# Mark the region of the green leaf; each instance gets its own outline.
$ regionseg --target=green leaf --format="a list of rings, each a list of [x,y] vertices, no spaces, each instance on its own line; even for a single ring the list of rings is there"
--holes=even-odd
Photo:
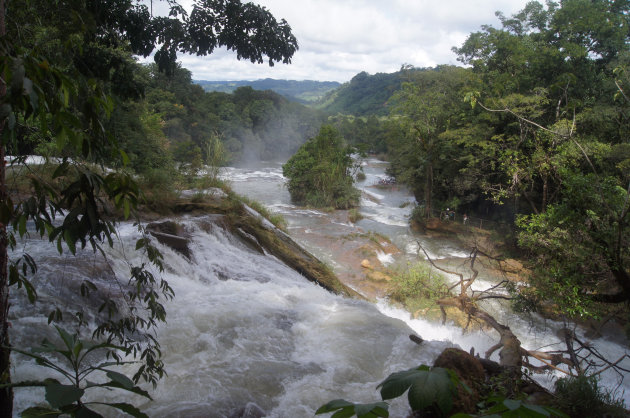
[[[134,386],[134,382],[126,376],[123,374],[113,371],[107,371],[106,375],[115,382],[120,384],[126,389],[132,389]]]
[[[509,399],[505,399],[503,402],[503,403],[507,409],[508,408],[511,412],[512,411],[516,410],[521,407],[522,403],[521,401],[513,400]]]
[[[389,376],[380,384],[376,387],[381,387],[381,396],[383,400],[393,399],[400,396],[406,392],[413,383],[417,374],[418,369],[414,368],[406,371],[396,372]]]
[[[37,297],[36,289],[35,288],[30,281],[29,281],[24,278],[23,277],[22,282],[27,293],[27,297],[30,303],[34,303],[36,301]]]
[[[67,348],[71,351],[72,351],[75,345],[77,340],[77,336],[76,334],[72,335],[70,334],[62,328],[58,326],[55,326],[56,329],[58,333],[64,342]]]
[[[20,237],[23,237],[26,233],[26,226],[27,218],[25,214],[21,214],[19,219],[18,230]]]
[[[346,418],[351,417],[355,415],[354,410],[354,406],[350,407],[347,407],[340,410],[335,413],[330,417],[332,418]]]
[[[337,399],[331,401],[317,409],[318,410],[314,413],[317,414],[315,415],[320,414],[332,412],[341,408],[349,406],[353,406],[354,404],[347,401],[343,399]]]
[[[143,247],[147,244],[147,240],[144,238],[140,238],[142,239],[138,239],[136,243],[136,248],[135,246],[136,251]]]
[[[138,418],[148,418],[148,415],[145,414],[140,410],[133,405],[125,403],[107,403],[106,405],[116,408],[128,414]]]
[[[37,364],[46,367],[59,371],[61,370],[54,364],[44,357],[35,354],[35,352],[55,352],[58,350],[54,349],[45,351],[41,348],[37,349],[33,349],[33,353],[29,352],[15,348],[11,347],[12,351],[20,353],[29,357],[35,359]],[[53,380],[46,380],[46,383],[59,383]]]
[[[361,418],[366,417],[366,418],[379,417],[389,417],[388,409],[389,405],[384,402],[376,402],[378,403],[364,404],[356,404],[354,408],[357,417]]]
[[[423,365],[417,368],[391,374],[388,378],[379,385],[381,388],[381,395],[383,400],[392,399],[400,396],[408,390],[408,399],[412,410],[422,410],[432,405],[436,405],[445,415],[452,409],[452,398],[455,390],[455,386],[447,370],[439,367],[431,368]]]
[[[113,381],[111,381],[106,383],[100,384],[95,384],[91,386],[103,387],[107,387],[116,388],[128,391],[145,397],[152,400],[151,396],[144,390],[137,386],[132,386],[134,387],[129,388],[125,386],[120,383]]]
[[[124,166],[128,166],[130,163],[130,159],[127,154],[126,152],[121,149],[120,151],[119,151],[122,158],[123,167]]]
[[[388,417],[389,415],[388,409],[389,405],[384,402],[380,402],[368,404],[355,404],[342,399],[336,399],[322,406],[316,411],[315,415],[333,412],[335,412],[331,418],[344,418],[351,417],[355,415],[360,418],[365,418]]]
[[[66,160],[65,160],[56,168],[53,174],[53,179],[66,175],[69,165],[68,161]]]
[[[63,234],[63,238],[72,254],[75,255],[76,251],[75,238],[70,231],[70,230],[66,229]]]
[[[83,405],[81,405],[76,411],[74,416],[77,418],[103,418],[103,416],[92,410],[88,408]]]
[[[45,407],[41,407],[37,406],[38,407],[32,407],[25,410],[20,414],[20,418],[29,418],[50,417],[59,417],[62,413],[61,411]]]
[[[52,383],[46,386],[46,393],[45,398],[53,408],[58,408],[72,404],[80,400],[84,393],[84,390],[73,385],[65,385]]]

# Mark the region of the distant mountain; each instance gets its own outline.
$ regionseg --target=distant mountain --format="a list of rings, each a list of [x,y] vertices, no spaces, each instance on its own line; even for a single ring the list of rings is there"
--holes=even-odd
[[[386,115],[389,113],[388,100],[396,90],[400,89],[403,79],[401,71],[394,73],[379,73],[372,75],[362,72],[353,77],[350,82],[345,83],[335,90],[328,93],[324,99],[316,106],[329,113],[335,114],[339,113],[359,116],[378,115]]]
[[[342,85],[338,82],[326,81],[317,81],[307,80],[303,81],[287,80],[277,80],[268,78],[252,81],[220,81],[192,80],[206,91],[213,91],[231,93],[239,87],[250,86],[256,90],[271,90],[292,100],[297,102],[306,104],[313,103],[323,98],[326,94]]]

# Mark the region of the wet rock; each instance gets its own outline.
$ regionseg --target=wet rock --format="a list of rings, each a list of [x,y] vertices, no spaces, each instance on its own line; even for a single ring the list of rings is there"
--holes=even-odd
[[[152,232],[157,232],[170,235],[183,236],[184,232],[184,227],[176,222],[172,221],[164,221],[162,222],[155,222],[147,224],[146,229]]]
[[[434,362],[435,367],[447,368],[453,370],[460,380],[468,386],[472,393],[470,393],[460,385],[457,389],[457,393],[454,397],[453,402],[453,412],[459,412],[474,413],[476,410],[476,406],[480,399],[479,386],[485,379],[484,369],[478,359],[463,350],[455,348],[446,348]]]
[[[232,230],[248,247],[264,255],[265,253],[264,249],[261,246],[255,236],[251,235],[240,228],[236,228]]]
[[[150,234],[158,240],[161,244],[166,245],[188,258],[190,258],[189,240],[183,236],[184,230],[182,226],[172,221],[166,221],[159,223],[150,223],[146,227]]]
[[[240,409],[235,413],[230,416],[230,418],[261,418],[266,416],[266,412],[256,404],[252,402],[248,402],[246,406]]]
[[[314,282],[332,292],[348,296],[361,297],[357,292],[340,282],[331,269],[300,246],[287,234],[273,225],[252,209],[243,204],[240,209],[234,208],[232,215],[232,227],[253,237],[265,253],[271,254],[279,259],[309,280]]]
[[[362,267],[367,270],[365,274],[368,279],[373,281],[382,282],[388,282],[392,280],[390,276],[379,271],[375,270],[369,260],[365,259],[361,263]]]
[[[410,334],[412,335],[409,335],[410,340],[419,345],[423,343],[424,340],[420,337],[414,334]]]
[[[426,229],[432,230],[440,228],[442,225],[442,223],[439,218],[430,218],[425,221],[424,225]]]

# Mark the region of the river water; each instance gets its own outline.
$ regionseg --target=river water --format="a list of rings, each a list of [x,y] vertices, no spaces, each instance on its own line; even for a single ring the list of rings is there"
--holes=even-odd
[[[175,291],[175,298],[166,304],[168,323],[160,327],[158,332],[168,373],[155,390],[149,388],[154,401],[122,396],[153,417],[240,417],[244,408],[260,408],[268,417],[310,417],[318,407],[332,399],[341,398],[357,402],[372,402],[380,399],[375,387],[391,373],[431,362],[444,348],[455,345],[482,352],[495,343],[496,336],[479,332],[463,334],[458,327],[410,318],[408,313],[392,307],[381,299],[374,303],[335,296],[308,281],[273,257],[253,252],[220,227],[205,228],[203,217],[180,219],[192,239],[190,261],[167,247],[157,245],[165,256],[166,278]],[[451,242],[414,236],[406,225],[412,196],[403,189],[383,189],[373,187],[384,174],[385,163],[370,159],[365,165],[366,179],[358,184],[364,193],[360,210],[365,218],[354,224],[335,214],[301,208],[291,205],[279,164],[269,163],[253,168],[228,168],[224,174],[237,192],[258,200],[287,218],[289,234],[336,270],[343,270],[343,264],[336,261],[334,249],[317,246],[321,236],[340,237],[363,231],[375,231],[387,236],[403,251],[397,257],[415,258],[418,242],[435,258],[464,257],[467,251]],[[15,292],[12,301],[12,338],[15,346],[25,348],[35,345],[43,335],[51,335],[46,316],[51,304],[58,304],[71,313],[82,306],[72,296],[83,277],[109,287],[113,276],[124,282],[128,274],[128,264],[142,261],[133,249],[139,234],[132,224],[122,224],[119,233],[120,239],[115,248],[108,251],[109,264],[89,251],[83,252],[77,257],[60,257],[52,246],[35,238],[25,239],[18,251],[27,251],[38,260],[40,268],[36,278],[40,299],[34,307]],[[545,321],[529,321],[507,313],[500,307],[495,307],[502,320],[517,332],[526,348],[546,347],[558,341],[552,330],[563,325]],[[43,378],[44,371],[29,360],[16,355],[13,370],[14,380]],[[43,398],[41,389],[16,389],[16,413]],[[596,342],[610,359],[616,358],[626,351],[624,346],[601,338]],[[405,400],[397,400],[390,407],[391,416],[405,416],[407,409]],[[120,393],[106,392],[93,395],[98,399],[120,402]],[[412,332],[428,340],[420,346],[412,343],[408,337]],[[614,387],[617,378],[611,374],[604,382]],[[120,292],[114,285],[107,291]],[[121,369],[131,375],[132,369]],[[383,262],[391,261],[383,254]]]

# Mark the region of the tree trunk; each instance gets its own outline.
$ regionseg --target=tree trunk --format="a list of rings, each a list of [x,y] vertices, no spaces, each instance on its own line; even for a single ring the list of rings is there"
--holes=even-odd
[[[469,315],[482,321],[497,331],[500,336],[500,343],[486,351],[486,358],[489,358],[492,353],[501,347],[499,354],[500,360],[500,365],[509,369],[520,371],[522,364],[523,350],[520,342],[517,337],[513,333],[510,328],[500,323],[493,317],[483,310],[478,308],[467,296],[461,295],[457,297],[444,298],[437,301],[438,305],[443,306],[452,306]]]
[[[8,321],[9,306],[8,299],[9,292],[8,283],[8,252],[7,225],[0,223],[0,384],[7,384],[11,382],[10,369],[10,350],[9,346]],[[12,417],[13,401],[13,390],[9,388],[0,389],[0,416],[8,417]],[[8,197],[6,185],[6,177],[5,148],[4,143],[0,143],[0,202],[6,202]],[[5,16],[5,0],[0,0],[0,39],[6,35]],[[6,95],[6,84],[0,76],[0,101],[1,103]],[[5,128],[4,121],[0,121],[0,139]]]
[[[433,212],[432,201],[433,172],[432,165],[431,163],[428,163],[426,167],[425,180],[424,192],[425,208],[425,217],[430,218]]]
[[[546,212],[547,203],[548,191],[548,176],[544,174],[543,179],[543,186],[542,197],[541,212]]]
[[[8,318],[9,308],[8,297],[9,293],[8,282],[8,271],[7,267],[8,259],[8,251],[7,230],[6,225],[0,223],[0,384],[7,384],[11,382],[10,373],[10,355],[8,327]],[[8,417],[12,417],[13,394],[11,388],[0,389],[0,416]],[[0,201],[6,202],[7,194],[5,179],[5,150],[4,145],[0,145]],[[0,125],[0,136],[2,133],[4,126]],[[0,98],[4,94],[0,90]]]

